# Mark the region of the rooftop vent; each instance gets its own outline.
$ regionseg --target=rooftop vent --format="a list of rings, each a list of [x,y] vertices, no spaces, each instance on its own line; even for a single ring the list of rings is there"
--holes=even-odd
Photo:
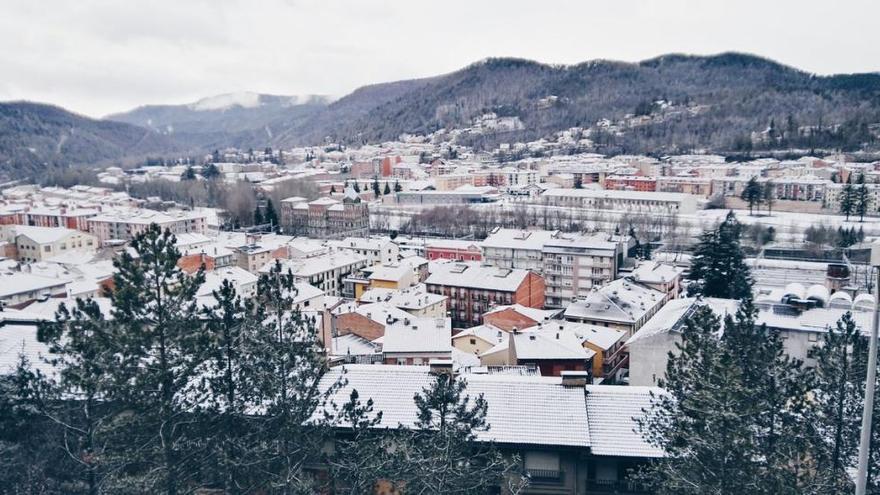
[[[562,384],[563,387],[584,387],[587,383],[589,377],[589,373],[585,371],[561,371]]]

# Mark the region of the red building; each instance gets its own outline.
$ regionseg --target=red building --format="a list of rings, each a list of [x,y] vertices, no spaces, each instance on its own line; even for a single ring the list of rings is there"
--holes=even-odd
[[[608,190],[629,190],[647,192],[653,192],[657,190],[657,179],[653,177],[635,176],[609,176],[605,178],[604,188]]]
[[[440,263],[433,267],[431,274],[425,282],[428,292],[449,297],[447,306],[454,328],[469,328],[483,323],[483,313],[497,306],[516,304],[533,308],[543,308],[545,287],[544,279],[539,275],[531,271],[519,269],[506,269],[481,265],[477,262],[459,262],[455,263]]]
[[[427,243],[425,249],[427,259],[432,260],[474,261],[482,261],[482,255],[480,243],[471,241],[455,240],[435,240]]]

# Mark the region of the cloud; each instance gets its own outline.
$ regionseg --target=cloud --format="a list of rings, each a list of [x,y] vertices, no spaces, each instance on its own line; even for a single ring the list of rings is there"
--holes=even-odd
[[[872,24],[880,12],[880,4],[866,0],[779,2],[754,1],[716,2],[685,0],[600,2],[589,0],[479,2],[459,0],[424,2],[365,0],[314,1],[310,0],[211,0],[124,2],[108,0],[44,1],[14,0],[3,2],[0,29],[6,36],[0,47],[0,99],[27,99],[55,103],[96,117],[147,103],[186,103],[209,95],[237,91],[254,91],[281,94],[345,94],[360,85],[448,72],[488,56],[517,56],[553,63],[573,63],[596,58],[636,61],[669,52],[710,53],[733,50],[757,53],[817,73],[877,71],[880,67],[880,32]]]

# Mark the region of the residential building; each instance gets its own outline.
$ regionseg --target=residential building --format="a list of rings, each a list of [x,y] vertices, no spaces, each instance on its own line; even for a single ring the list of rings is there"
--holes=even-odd
[[[449,318],[420,318],[406,317],[385,325],[382,345],[383,363],[401,365],[426,365],[433,359],[451,359],[452,354],[451,333],[451,323]]]
[[[17,308],[23,307],[34,301],[43,300],[53,297],[67,297],[67,286],[72,283],[72,278],[57,278],[38,275],[30,273],[14,272],[0,274],[0,302],[4,307]]]
[[[369,210],[367,204],[356,194],[352,188],[347,188],[341,201],[327,197],[308,202],[301,198],[288,198],[281,201],[281,221],[285,232],[295,235],[305,234],[309,237],[324,239],[339,239],[352,236],[363,237],[369,235]]]
[[[98,241],[95,236],[81,231],[62,227],[40,227],[17,225],[3,228],[9,230],[8,236],[13,238],[19,261],[27,263],[38,262],[68,253],[94,253],[98,246]]]
[[[498,306],[483,314],[483,323],[508,332],[518,329],[520,330],[533,327],[543,322],[557,318],[563,312],[560,310],[546,310],[529,307],[518,304]]]
[[[331,251],[326,254],[307,258],[295,259],[285,259],[280,261],[284,273],[292,273],[295,281],[308,283],[320,289],[328,296],[342,296],[344,287],[343,280],[350,275],[366,267],[367,261],[365,257],[348,251]],[[259,273],[267,273],[272,267],[267,264],[260,269]]]
[[[481,243],[477,241],[447,239],[429,240],[425,245],[425,257],[429,260],[477,261],[482,259]]]
[[[328,241],[327,245],[340,250],[348,250],[367,258],[368,266],[379,264],[392,265],[398,262],[399,254],[399,246],[387,237],[376,237],[372,238],[354,237],[347,237],[337,241]]]
[[[517,330],[506,333],[499,343],[479,355],[481,366],[527,366],[539,370],[541,376],[560,376],[565,371],[583,372],[587,380],[591,380],[595,352],[582,346],[581,341],[572,333],[560,331],[545,331],[540,326],[523,332]]]
[[[482,396],[488,405],[486,422],[493,427],[475,432],[477,442],[489,442],[508,456],[517,456],[531,479],[526,493],[556,494],[611,493],[626,495],[645,493],[644,489],[628,477],[630,473],[662,455],[662,450],[650,443],[640,432],[638,425],[655,396],[663,393],[662,389],[645,387],[616,387],[588,385],[582,374],[568,373],[560,377],[531,376],[518,374],[473,374],[462,374],[468,383],[468,393],[471,397]],[[384,411],[381,419],[373,427],[379,432],[397,428],[414,428],[418,412],[412,398],[431,384],[443,363],[435,362],[434,366],[401,366],[354,364],[331,368],[320,381],[321,390],[333,390],[332,401],[338,404],[346,401],[353,390],[357,390],[362,400],[372,399],[376,410]],[[335,387],[341,380],[343,387]]]
[[[431,274],[426,281],[427,290],[432,293],[444,295],[449,298],[448,307],[449,313],[456,328],[465,328],[482,324],[482,313],[498,305],[520,304],[528,307],[543,308],[545,285],[541,276],[528,270],[510,269],[482,266],[476,262],[436,263],[431,270]]]
[[[606,235],[597,234],[592,236],[559,234],[547,240],[542,249],[543,274],[546,286],[545,302],[548,307],[562,308],[571,303],[576,297],[587,297],[595,287],[599,287],[612,280],[617,276],[618,269],[623,263],[624,253],[620,244],[612,240]]]
[[[495,228],[482,243],[483,255],[486,264],[502,268],[531,270],[540,273],[544,269],[543,254],[543,246],[557,235],[559,231],[535,230],[523,230]]]
[[[678,297],[682,291],[681,282],[683,277],[684,269],[680,267],[655,261],[646,260],[640,263],[629,275],[633,281],[641,284],[666,294],[664,302]]]
[[[207,230],[207,219],[204,214],[192,211],[159,212],[151,210],[141,209],[130,211],[118,210],[108,211],[88,218],[89,231],[102,243],[113,240],[130,241],[139,234],[145,232],[151,224],[157,224],[163,231],[168,230],[173,234],[193,233],[205,234]]]
[[[576,299],[564,312],[565,320],[597,325],[622,330],[629,337],[637,331],[662,308],[666,300],[666,294],[635,282],[631,279],[623,278],[613,281],[584,297]]]
[[[376,288],[370,289],[363,293],[359,299],[360,303],[374,303],[383,302],[403,310],[415,317],[438,318],[447,316],[447,297],[442,295],[430,293],[424,284],[419,284],[399,290],[383,288]]]

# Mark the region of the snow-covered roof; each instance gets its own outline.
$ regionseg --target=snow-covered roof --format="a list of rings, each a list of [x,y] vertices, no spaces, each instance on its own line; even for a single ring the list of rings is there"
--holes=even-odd
[[[566,318],[578,318],[629,323],[636,322],[655,306],[661,303],[665,294],[645,286],[623,279],[617,279],[607,284],[598,290],[590,293],[584,300],[578,300],[574,302],[566,309],[564,314]]]
[[[529,274],[528,270],[516,269],[506,269],[482,265],[476,262],[467,263],[463,262],[437,263],[431,266],[431,273],[425,283],[430,284],[496,291],[513,292],[520,286]]]
[[[58,242],[73,234],[79,233],[79,231],[61,227],[43,227],[37,226],[15,225],[15,234],[24,236],[39,244],[48,244]]]
[[[385,330],[382,348],[383,353],[446,353],[451,352],[451,321],[447,318],[420,318],[408,317],[385,326]]]
[[[525,376],[518,374],[463,374],[468,384],[466,393],[472,399],[482,394],[488,404],[486,420],[489,430],[476,432],[476,439],[503,444],[590,448],[600,455],[657,457],[662,454],[650,445],[635,431],[637,418],[642,416],[641,408],[648,403],[652,391],[659,394],[660,390],[645,387],[563,386],[560,377]],[[373,399],[375,411],[382,411],[382,418],[377,428],[413,427],[416,420],[417,409],[412,397],[430,386],[434,379],[428,366],[360,365],[347,365],[329,369],[320,385],[325,389],[342,377],[347,383],[336,392],[335,403],[340,404],[346,401],[352,389],[357,389],[362,400]]]

